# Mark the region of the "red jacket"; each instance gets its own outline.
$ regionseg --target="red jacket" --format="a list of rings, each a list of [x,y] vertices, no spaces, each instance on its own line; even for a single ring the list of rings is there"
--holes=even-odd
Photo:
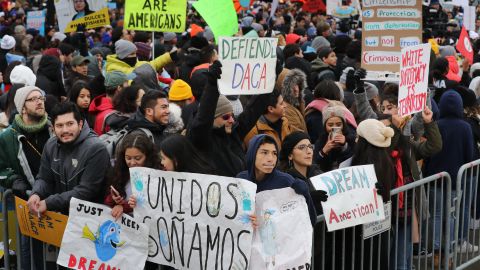
[[[110,128],[104,124],[107,115],[114,111],[113,106],[112,100],[104,95],[100,95],[95,98],[90,105],[89,109],[89,113],[95,117],[93,130],[97,133],[98,137],[104,133],[108,132]]]
[[[446,76],[447,78],[448,79],[456,82],[460,82],[461,81],[461,77],[458,75],[459,69],[460,71],[458,63],[455,57],[456,56],[448,56],[444,58],[447,59],[449,64],[449,71]]]

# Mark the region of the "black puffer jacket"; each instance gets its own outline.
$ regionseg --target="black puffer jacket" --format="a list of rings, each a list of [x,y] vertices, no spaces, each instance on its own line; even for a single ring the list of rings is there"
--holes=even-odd
[[[61,63],[59,59],[53,56],[47,55],[43,55],[40,61],[39,66],[37,73],[37,79],[35,85],[44,91],[48,94],[52,95],[60,99],[61,96],[67,96],[62,79],[61,68]]]

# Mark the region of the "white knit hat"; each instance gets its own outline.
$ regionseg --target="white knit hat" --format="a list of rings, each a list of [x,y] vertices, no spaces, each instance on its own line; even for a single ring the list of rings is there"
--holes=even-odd
[[[0,43],[0,48],[2,49],[9,50],[15,47],[16,43],[15,39],[12,36],[8,35],[4,35]]]
[[[13,68],[13,69],[10,74],[10,80],[12,84],[23,84],[27,86],[34,86],[36,82],[36,77],[32,70],[28,67],[23,65],[18,65]]]
[[[38,88],[39,87],[33,86],[24,86],[26,87],[19,88],[15,94],[14,101],[14,103],[18,112],[21,113],[25,103],[25,101],[29,94],[34,91],[39,91],[43,96],[43,91]]]
[[[361,137],[365,139],[371,144],[375,146],[385,148],[391,146],[391,139],[394,135],[394,131],[391,127],[386,127],[383,123],[375,119],[368,119],[361,122],[360,123],[357,128],[357,134]]]

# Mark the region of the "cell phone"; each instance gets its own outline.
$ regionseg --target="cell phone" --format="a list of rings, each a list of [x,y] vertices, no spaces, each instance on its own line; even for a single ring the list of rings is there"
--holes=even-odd
[[[120,193],[112,186],[110,186],[111,192],[114,194],[112,195],[119,196],[120,196]]]
[[[333,127],[332,130],[329,135],[329,140],[333,140],[337,134],[341,134],[341,128],[339,127]]]

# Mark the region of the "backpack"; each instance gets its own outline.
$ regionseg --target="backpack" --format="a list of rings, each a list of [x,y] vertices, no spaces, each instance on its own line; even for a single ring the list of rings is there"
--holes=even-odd
[[[99,138],[104,145],[106,146],[108,154],[109,154],[112,167],[115,165],[115,156],[117,147],[122,143],[124,137],[128,134],[135,131],[140,130],[150,139],[155,143],[154,136],[150,130],[145,128],[133,129],[122,128],[118,130],[111,130],[106,133],[102,134]]]

